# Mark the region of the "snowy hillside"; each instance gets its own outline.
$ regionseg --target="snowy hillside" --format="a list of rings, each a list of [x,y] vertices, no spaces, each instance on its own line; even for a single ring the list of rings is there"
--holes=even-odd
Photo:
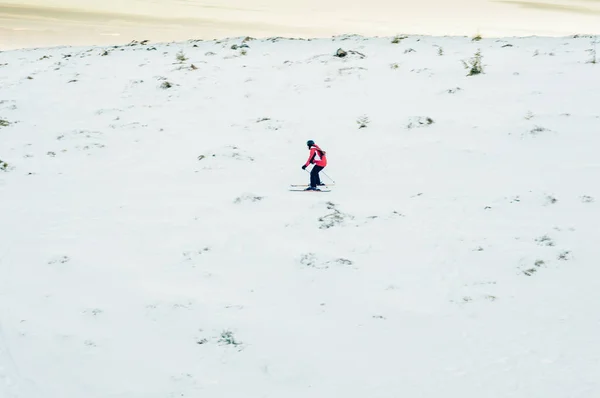
[[[131,45],[118,47],[36,49],[0,52],[0,398],[173,398],[177,397],[368,398],[418,397],[423,398],[600,398],[600,314],[599,225],[600,65],[595,64],[590,37],[489,39],[421,37],[367,39],[349,36],[319,40],[242,40]],[[308,184],[308,174],[300,168],[309,154],[304,142],[312,138],[328,153],[329,166],[323,171],[336,182],[330,193],[290,192],[289,184]],[[469,75],[469,64],[479,49],[484,73]],[[334,56],[341,47],[347,56]]]

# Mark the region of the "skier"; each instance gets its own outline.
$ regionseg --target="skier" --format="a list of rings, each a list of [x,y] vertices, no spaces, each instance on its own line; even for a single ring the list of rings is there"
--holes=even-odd
[[[302,167],[304,171],[309,164],[314,164],[314,165],[310,173],[310,186],[305,190],[319,190],[316,186],[326,185],[321,183],[319,175],[319,172],[324,169],[327,164],[326,152],[321,149],[312,139],[306,142],[309,150],[310,150],[309,157],[307,161]]]

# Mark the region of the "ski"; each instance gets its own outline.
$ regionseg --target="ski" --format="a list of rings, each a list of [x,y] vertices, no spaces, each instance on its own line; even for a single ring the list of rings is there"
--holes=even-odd
[[[327,189],[312,190],[300,189],[295,189],[291,188],[293,189],[289,189],[289,191],[304,192],[331,192],[331,190]]]
[[[307,187],[310,185],[308,184],[292,184],[289,186],[294,187]],[[326,185],[321,185],[319,186],[326,187],[332,187],[336,185],[332,184],[324,184]]]

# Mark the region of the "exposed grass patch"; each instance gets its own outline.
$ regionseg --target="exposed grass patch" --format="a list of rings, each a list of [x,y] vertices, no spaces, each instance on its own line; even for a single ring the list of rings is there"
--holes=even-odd
[[[462,61],[464,68],[468,70],[467,76],[473,76],[485,73],[484,72],[482,62],[483,57],[479,49],[470,60],[466,61]]]

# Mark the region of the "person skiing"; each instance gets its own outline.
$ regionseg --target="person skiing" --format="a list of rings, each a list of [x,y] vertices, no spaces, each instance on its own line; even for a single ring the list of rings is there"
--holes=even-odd
[[[326,152],[321,149],[313,140],[306,141],[310,153],[307,161],[302,167],[302,169],[305,170],[309,164],[315,164],[311,170],[310,175],[310,186],[305,190],[319,190],[317,186],[323,185],[320,180],[319,172],[325,168],[327,164]]]

